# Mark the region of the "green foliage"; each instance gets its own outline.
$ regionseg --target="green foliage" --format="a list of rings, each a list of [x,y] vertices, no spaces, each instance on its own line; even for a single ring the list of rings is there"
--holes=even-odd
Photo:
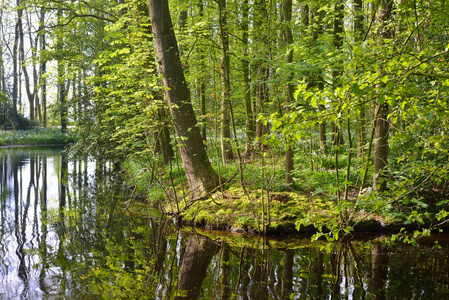
[[[200,95],[206,99],[206,113],[197,113],[201,126],[207,129],[206,148],[225,188],[239,184],[250,190],[249,197],[243,191],[229,190],[230,208],[205,201],[196,211],[193,204],[185,213],[188,220],[222,225],[229,221],[240,227],[256,228],[261,225],[253,219],[262,215],[262,193],[284,192],[284,153],[290,146],[294,151],[294,175],[296,189],[311,196],[306,202],[318,196],[326,199],[320,213],[308,211],[313,209],[298,202],[279,205],[274,216],[280,220],[295,220],[299,226],[313,224],[331,239],[347,232],[363,218],[379,218],[386,222],[406,222],[418,226],[443,223],[447,204],[449,173],[448,49],[447,31],[449,27],[444,0],[425,3],[403,2],[394,4],[391,20],[382,23],[378,14],[368,16],[368,9],[344,11],[344,36],[333,33],[333,23],[338,17],[335,4],[317,1],[293,3],[293,22],[285,22],[278,14],[281,9],[279,1],[250,2],[246,18],[240,1],[227,2],[231,68],[231,100],[236,134],[231,140],[241,152],[254,149],[252,156],[243,157],[242,162],[222,164],[218,147],[221,94],[221,54],[216,3],[193,1],[170,1],[170,8],[174,21],[188,11],[185,27],[175,23],[181,58],[195,110],[200,111]],[[162,163],[159,139],[163,130],[168,129],[172,148],[176,143],[156,60],[146,2],[139,0],[129,0],[108,6],[101,18],[77,19],[73,14],[99,13],[95,8],[103,3],[58,3],[65,13],[59,21],[69,23],[50,32],[55,44],[42,55],[59,62],[66,72],[55,81],[78,82],[68,102],[70,122],[77,125],[78,143],[71,150],[82,155],[95,155],[118,164],[124,162],[138,193],[164,209],[179,214],[188,204],[185,175],[179,157],[167,165]],[[376,107],[388,103],[389,151],[387,168],[376,173],[373,166],[373,151]],[[256,143],[245,148],[248,118],[254,119],[263,133]],[[375,192],[359,193],[372,184],[373,175],[387,181],[389,193],[384,195]],[[56,102],[49,110],[55,124],[65,107]],[[250,69],[250,91],[242,86],[244,65]],[[247,115],[243,99],[250,94],[254,116]],[[293,44],[284,43],[284,30],[292,27]],[[354,29],[358,14],[371,21]],[[286,96],[289,85],[296,86],[293,101]],[[320,126],[326,125],[326,141],[320,140]],[[294,56],[293,63],[287,63],[286,56],[292,50]],[[336,143],[338,131],[344,143]],[[338,37],[343,39],[342,47],[338,45]],[[245,213],[254,208],[252,216]]]

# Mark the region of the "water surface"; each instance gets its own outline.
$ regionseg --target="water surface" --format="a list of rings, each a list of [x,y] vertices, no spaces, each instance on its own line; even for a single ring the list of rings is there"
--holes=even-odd
[[[382,242],[387,238],[368,238],[332,244],[321,242],[312,244],[309,238],[274,239],[177,228],[170,219],[161,218],[156,212],[148,211],[138,216],[129,213],[123,209],[130,194],[121,177],[113,175],[104,164],[88,161],[69,161],[61,148],[0,148],[0,299],[449,299],[449,247],[446,239],[440,237],[440,248],[435,248],[433,240],[423,240],[417,247],[388,245]]]

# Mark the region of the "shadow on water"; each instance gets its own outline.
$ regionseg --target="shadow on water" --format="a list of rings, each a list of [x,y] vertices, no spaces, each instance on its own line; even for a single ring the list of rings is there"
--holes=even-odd
[[[415,247],[387,244],[388,238],[345,241],[341,243],[310,242],[310,238],[273,239],[189,229],[178,229],[171,220],[160,217],[154,212],[143,212],[138,215],[126,213],[123,207],[130,194],[122,179],[109,173],[107,164],[91,161],[71,160],[58,148],[0,149],[0,299],[398,299],[443,299],[449,297],[449,248],[447,240],[441,239],[439,248],[433,247],[433,240],[424,240]]]

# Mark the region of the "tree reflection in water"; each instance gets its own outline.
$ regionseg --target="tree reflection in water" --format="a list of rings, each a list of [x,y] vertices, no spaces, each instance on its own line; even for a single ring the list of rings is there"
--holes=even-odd
[[[384,245],[381,240],[347,241],[343,243],[327,244],[323,242],[311,244],[309,238],[280,240],[210,232],[193,233],[178,230],[170,220],[159,217],[153,211],[145,211],[135,202],[137,214],[127,213],[123,208],[129,194],[120,177],[109,175],[106,163],[68,160],[58,149],[0,149],[0,299],[51,299],[274,299],[392,299],[399,298],[440,299],[449,298],[449,254],[447,241],[441,240],[442,249],[433,248],[433,242],[421,242],[417,247]]]

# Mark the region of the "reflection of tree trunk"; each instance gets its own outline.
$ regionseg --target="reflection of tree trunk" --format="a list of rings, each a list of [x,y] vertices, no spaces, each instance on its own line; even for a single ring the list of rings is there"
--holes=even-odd
[[[266,268],[265,262],[262,254],[255,252],[256,257],[254,260],[254,267],[253,265],[254,272],[252,277],[254,283],[251,287],[250,292],[250,299],[268,299]]]
[[[236,291],[235,294],[237,294],[241,295],[244,300],[248,299],[248,288],[250,285],[251,279],[249,275],[249,271],[251,267],[248,256],[247,254],[249,250],[248,249],[247,251],[245,247],[243,247],[240,254],[239,273],[239,279],[236,287]],[[239,285],[241,287],[239,293],[237,293],[239,289]]]
[[[46,292],[47,288],[44,280],[48,266],[47,259],[47,243],[46,239],[48,230],[47,229],[47,157],[44,156],[42,166],[42,177],[43,181],[42,184],[42,188],[40,196],[41,222],[41,230],[42,236],[39,245],[39,250],[41,254],[41,258],[42,262],[41,271],[39,275],[39,287],[42,291]]]
[[[372,272],[371,281],[369,287],[369,292],[375,295],[373,299],[386,299],[384,286],[387,279],[388,271],[388,254],[385,248],[375,244],[372,248]]]
[[[293,290],[293,272],[294,258],[295,250],[289,249],[291,250],[286,250],[284,253],[284,268],[282,284],[282,299],[290,299],[290,295],[292,294]]]
[[[151,237],[152,253],[155,261],[154,266],[154,274],[160,276],[163,270],[164,266],[164,261],[166,256],[167,244],[167,238],[165,237],[166,231],[166,225],[169,220],[160,220],[156,222],[154,219],[150,219],[152,236]]]
[[[174,299],[196,299],[199,295],[202,283],[206,275],[207,269],[212,258],[217,252],[219,248],[214,244],[210,242],[205,238],[197,235],[193,235],[189,237],[187,248],[182,261],[179,281],[178,284],[178,294]]]
[[[324,271],[323,260],[323,253],[318,248],[317,252],[316,269],[317,280],[316,281],[317,283],[316,299],[321,299],[322,297],[322,287]]]
[[[66,155],[63,151],[61,154],[61,170],[59,188],[59,204],[60,208],[64,208],[66,204],[66,186],[68,178],[68,166],[67,157]]]
[[[339,297],[340,291],[341,276],[340,275],[340,252],[339,254],[331,253],[329,256],[330,260],[331,270],[331,274],[333,275],[332,286],[331,295],[331,299],[336,299]]]
[[[222,245],[221,260],[220,266],[221,270],[221,277],[220,281],[221,289],[220,299],[228,299],[230,296],[230,260],[229,249],[224,245]]]

